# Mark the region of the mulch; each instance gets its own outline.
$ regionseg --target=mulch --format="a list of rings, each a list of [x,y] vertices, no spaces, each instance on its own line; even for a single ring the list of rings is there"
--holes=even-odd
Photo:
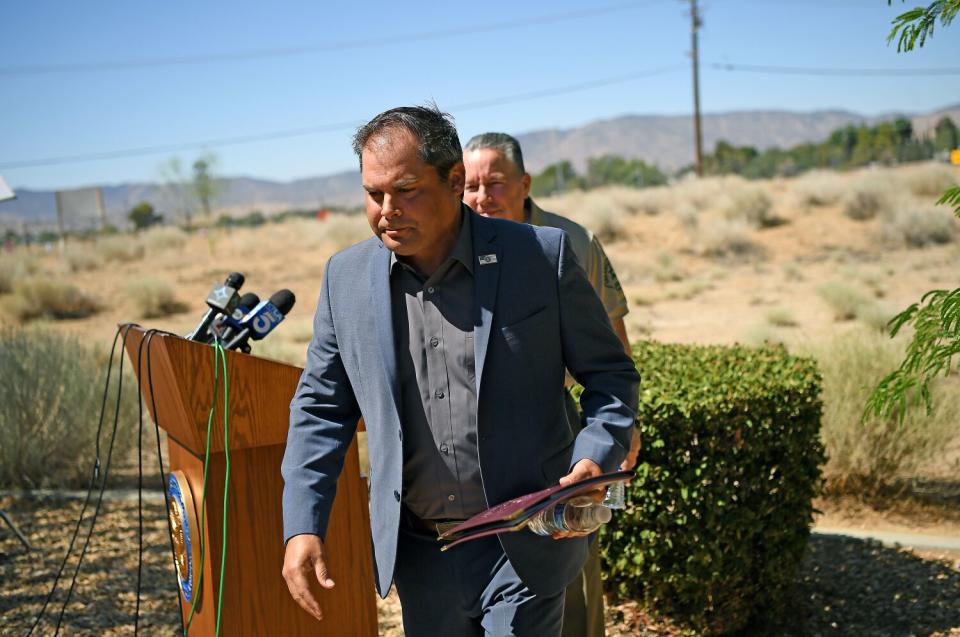
[[[749,627],[741,637],[779,636],[788,637],[848,636],[865,637],[907,637],[913,635],[960,636],[960,554],[887,548],[875,542],[837,536],[812,536],[805,560],[796,580],[790,611],[773,625]],[[139,614],[139,634],[171,637],[179,634],[177,592],[170,559],[162,501],[153,500],[144,504],[144,551],[139,609],[137,614],[138,521],[136,500],[105,501],[68,605],[63,607],[77,561],[72,558],[34,635],[53,635],[62,609],[61,635],[134,635],[134,618]],[[37,548],[28,553],[5,525],[0,526],[0,635],[27,635],[46,600],[76,524],[82,501],[62,498],[3,497],[0,504]],[[610,600],[607,607],[608,637],[649,636],[675,637],[684,633],[666,621],[655,619],[631,600]],[[382,636],[401,637],[398,603],[393,595],[378,606]],[[89,527],[85,524],[74,549],[77,554]]]

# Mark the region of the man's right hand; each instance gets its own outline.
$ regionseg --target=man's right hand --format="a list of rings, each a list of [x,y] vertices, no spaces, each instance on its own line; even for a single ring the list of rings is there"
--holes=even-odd
[[[330,575],[324,560],[324,547],[321,539],[318,535],[302,534],[293,537],[287,542],[282,573],[292,597],[303,609],[318,620],[322,620],[323,614],[319,604],[311,589],[311,583],[314,578],[324,589],[332,589],[335,584]]]

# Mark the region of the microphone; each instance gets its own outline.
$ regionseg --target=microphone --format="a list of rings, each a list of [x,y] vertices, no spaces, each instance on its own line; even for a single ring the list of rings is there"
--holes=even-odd
[[[289,289],[282,289],[271,296],[269,300],[261,302],[243,318],[241,324],[242,328],[235,338],[225,345],[225,349],[233,349],[244,348],[250,339],[257,340],[263,339],[282,321],[295,304],[295,296]]]
[[[203,342],[209,338],[208,329],[213,321],[217,314],[231,314],[239,302],[237,291],[243,284],[245,278],[243,274],[238,272],[232,272],[225,280],[223,284],[215,286],[211,291],[206,301],[209,308],[197,326],[186,338],[190,340]]]
[[[261,300],[257,294],[250,292],[240,296],[238,304],[231,314],[222,314],[218,316],[210,330],[210,338],[208,342],[213,343],[215,334],[219,334],[220,340],[223,343],[230,341],[233,337],[243,329],[241,324],[243,319],[253,308],[259,304]]]

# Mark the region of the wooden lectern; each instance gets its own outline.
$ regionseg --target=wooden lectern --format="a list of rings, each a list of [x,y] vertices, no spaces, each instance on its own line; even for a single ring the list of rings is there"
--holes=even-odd
[[[227,548],[221,618],[221,635],[238,636],[376,636],[378,630],[366,484],[360,474],[356,439],[347,453],[327,534],[327,561],[337,582],[333,590],[316,591],[325,618],[320,623],[295,604],[281,575],[284,553],[281,502],[283,484],[280,469],[288,428],[289,406],[302,370],[297,367],[228,350],[230,475],[226,526]],[[171,475],[178,479],[190,520],[180,520],[180,513],[173,510],[174,536],[180,535],[180,548],[175,544],[185,621],[190,608],[186,596],[200,596],[188,637],[214,636],[223,541],[223,506],[225,462],[223,439],[222,387],[218,398],[210,443],[205,514],[200,515],[208,416],[213,394],[214,348],[175,336],[155,334],[148,344],[157,412],[152,417],[167,434]],[[147,344],[140,348],[146,330],[136,326],[127,331],[125,348],[141,380],[145,404],[152,410],[147,363]],[[201,532],[206,545],[202,579],[199,575],[198,540]],[[184,585],[191,568],[195,574],[185,594]],[[184,550],[182,528],[191,525]],[[136,369],[141,350],[141,370]]]

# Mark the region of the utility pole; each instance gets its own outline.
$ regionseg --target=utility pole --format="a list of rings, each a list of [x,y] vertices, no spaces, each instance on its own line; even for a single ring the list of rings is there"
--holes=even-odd
[[[696,172],[699,177],[703,177],[703,156],[699,88],[699,64],[698,41],[698,29],[702,25],[698,11],[697,0],[690,0],[691,32],[691,50],[693,82],[694,112],[694,129],[696,164]]]

